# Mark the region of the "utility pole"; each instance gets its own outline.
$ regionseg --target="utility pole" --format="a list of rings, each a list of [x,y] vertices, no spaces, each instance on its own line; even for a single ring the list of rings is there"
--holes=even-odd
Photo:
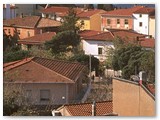
[[[91,79],[91,53],[89,56],[89,73]]]

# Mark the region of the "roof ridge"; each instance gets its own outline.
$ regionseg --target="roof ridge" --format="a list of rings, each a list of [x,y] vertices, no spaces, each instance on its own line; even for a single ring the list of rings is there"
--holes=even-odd
[[[35,60],[36,58],[45,59],[55,61],[60,61],[65,63],[78,64],[85,66],[84,64],[78,62],[72,61],[74,62],[65,60],[53,59],[40,57],[34,57]]]
[[[17,62],[4,67],[3,70],[5,72],[11,69],[15,68],[19,66],[27,63],[31,61],[34,57],[29,57],[31,58],[27,58],[17,61]],[[5,70],[5,67],[8,67],[10,66],[14,66],[12,67],[7,69],[7,68]],[[29,59],[29,60],[28,61],[28,59]],[[23,63],[20,63],[21,62]],[[19,63],[21,64],[18,64]],[[19,65],[16,65],[17,64]]]
[[[65,104],[64,106],[76,105],[87,104],[92,104],[92,102],[88,102],[84,103],[77,103]],[[105,101],[96,101],[96,103],[101,103],[110,102],[114,102],[111,100],[107,100]]]

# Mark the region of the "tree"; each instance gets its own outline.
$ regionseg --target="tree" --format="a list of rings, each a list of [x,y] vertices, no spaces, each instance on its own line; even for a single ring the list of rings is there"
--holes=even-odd
[[[27,57],[29,57],[29,51],[19,50],[17,51],[12,51],[14,52],[11,51],[7,53],[4,54],[4,58],[3,59],[4,63],[9,62],[10,62],[23,59]]]
[[[146,71],[146,72],[148,76],[147,76],[149,80],[149,82],[154,83],[155,83],[155,52],[151,50],[147,51],[146,50],[142,56],[141,55],[140,61],[142,61],[140,66],[140,70],[145,71]]]
[[[51,41],[47,41],[45,44],[45,45],[47,49],[51,49],[51,52],[56,55],[57,54],[59,54],[65,52],[72,51],[72,53],[75,48],[76,50],[76,48],[79,44],[80,43],[80,39],[79,35],[78,35],[71,31],[63,31],[65,32],[61,32],[56,35]]]
[[[81,24],[77,25],[77,21],[80,19],[75,15],[77,14],[75,10],[73,8],[69,8],[68,13],[67,11],[67,16],[64,16],[61,27],[60,28],[61,31],[69,31],[67,30],[72,31],[74,31],[75,34],[78,33],[79,29],[80,31]]]
[[[90,56],[88,55],[83,54],[85,53],[78,53],[80,54],[76,54],[68,60],[72,61],[79,62],[88,66],[89,69],[89,62]],[[91,71],[95,70],[97,75],[99,74],[99,60],[93,56],[91,56]]]
[[[120,39],[116,39],[118,40],[114,43],[115,45],[115,49],[113,53],[112,60],[112,65],[114,70],[122,70],[122,77],[126,79],[129,79],[131,75],[136,75],[141,71],[146,71],[149,77],[150,81],[154,81],[154,72],[155,74],[154,67],[154,52],[150,50],[146,50],[142,48],[142,47],[135,44],[127,43],[123,43]]]
[[[107,11],[114,10],[114,6],[111,4],[98,4],[97,7],[98,9],[102,9]]]

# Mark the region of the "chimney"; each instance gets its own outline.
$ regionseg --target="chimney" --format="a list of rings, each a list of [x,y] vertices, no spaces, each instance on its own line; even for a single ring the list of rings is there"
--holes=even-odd
[[[92,106],[92,116],[96,116],[96,103],[94,99]]]

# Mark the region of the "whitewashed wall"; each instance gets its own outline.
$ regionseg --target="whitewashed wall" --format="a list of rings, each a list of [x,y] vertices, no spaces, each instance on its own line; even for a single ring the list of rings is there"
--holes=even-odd
[[[134,20],[134,22],[133,26],[134,30],[139,33],[146,34],[148,35],[149,33],[149,18],[148,14],[142,14],[142,17],[138,16],[141,14],[133,14]],[[142,27],[139,26],[139,22],[142,22]]]
[[[93,40],[95,41],[91,40],[84,40],[82,41],[83,47],[83,49],[86,55],[90,55],[90,54],[99,59],[99,60],[102,59],[102,61],[106,59],[107,53],[107,48],[111,48],[110,47],[114,48],[113,43],[112,42],[104,41],[100,41],[96,40],[98,41]],[[98,55],[98,48],[101,47],[102,49],[103,54],[102,55]]]

